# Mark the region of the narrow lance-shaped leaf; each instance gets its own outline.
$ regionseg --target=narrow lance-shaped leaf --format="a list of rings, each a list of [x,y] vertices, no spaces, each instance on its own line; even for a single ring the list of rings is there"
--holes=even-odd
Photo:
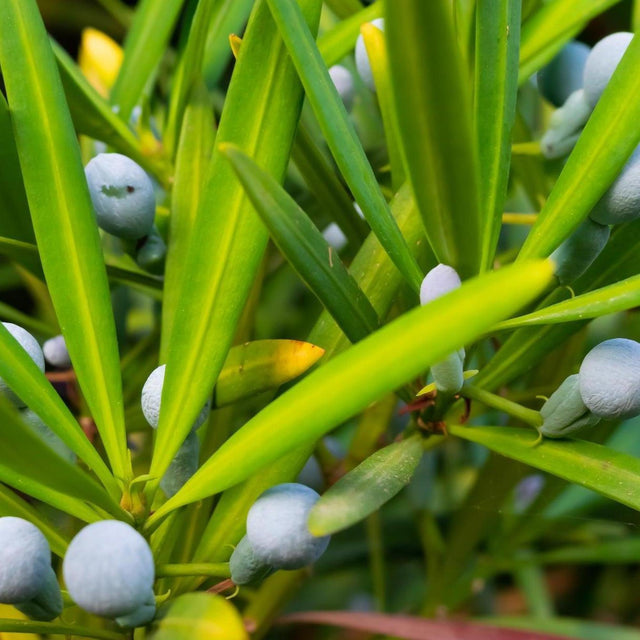
[[[45,536],[54,554],[63,557],[69,542],[69,540],[60,532],[60,528],[52,523],[38,512],[34,507],[23,499],[16,493],[4,485],[0,484],[0,516],[10,516],[19,517],[28,520],[37,526]]]
[[[56,391],[28,354],[4,326],[0,325],[0,376],[24,403],[32,409],[63,441],[72,450],[94,471],[104,485],[114,497],[118,495],[118,485],[100,456],[87,438],[77,422]]]
[[[275,243],[296,271],[335,319],[351,341],[355,342],[375,330],[378,325],[377,315],[366,297],[317,228],[304,212],[277,182],[255,164],[248,156],[232,145],[224,145],[222,152],[227,156],[249,196],[256,210],[269,230]]]
[[[82,166],[79,148],[46,32],[34,0],[9,0],[4,3],[0,24],[0,64],[7,89],[20,161],[40,256],[48,287],[79,382],[97,426],[115,474],[124,479],[131,476],[122,408],[122,396],[115,328],[106,274],[96,222]]]
[[[528,236],[519,255],[519,259],[546,256],[559,246],[586,217],[616,177],[640,140],[640,128],[636,125],[640,119],[640,76],[637,72],[640,61],[640,37],[635,36],[598,102],[566,164]]]
[[[292,380],[305,372],[323,356],[325,350],[310,343],[296,340],[257,340],[233,347],[230,351],[218,378],[214,392],[214,406],[222,406],[270,389],[274,389]]]
[[[448,428],[450,434],[482,445],[502,455],[524,463],[574,483],[585,487],[637,510],[640,509],[640,461],[636,458],[595,443],[579,440],[553,440],[545,439],[536,446],[532,446],[538,437],[534,430],[509,427],[464,427],[455,425]]]
[[[243,480],[257,470],[297,447],[317,439],[382,396],[410,381],[432,364],[476,338],[499,318],[508,316],[541,293],[551,280],[552,267],[549,262],[536,261],[523,266],[512,266],[465,283],[461,288],[426,305],[408,312],[328,362],[271,403],[230,438],[204,465],[173,498],[159,508],[147,523],[150,528],[173,509],[218,492]],[[237,464],[238,459],[244,460],[242,465]]]
[[[3,94],[0,93],[0,235],[8,236],[25,241],[33,241],[34,236],[30,218],[26,194],[24,189],[12,127],[10,111]]]
[[[165,50],[183,4],[185,0],[165,0],[159,3],[155,0],[142,0],[137,7],[132,24],[125,41],[123,62],[111,92],[111,103],[118,108],[118,113],[123,120],[128,121],[132,111],[138,102],[146,85],[149,81]]]
[[[211,392],[222,367],[267,244],[268,236],[227,159],[215,149],[207,171],[207,178],[192,230],[192,240],[184,257],[183,273],[189,274],[178,283],[180,300],[167,349],[168,357],[160,418],[150,472],[156,477],[162,476]],[[265,1],[258,0],[249,23],[227,95],[217,135],[217,141],[235,143],[272,175],[281,180],[286,168],[302,102],[302,89]],[[304,0],[304,10],[315,31],[318,25],[321,0]],[[155,482],[150,484],[148,495],[155,490]]]
[[[9,405],[7,400],[1,399],[0,404],[0,432],[3,446],[0,450],[0,481],[9,485],[57,508],[89,521],[98,518],[96,514],[84,502],[92,503],[119,518],[125,518],[125,513],[97,482],[86,473],[60,456],[38,435],[22,423],[18,411]]]
[[[416,435],[401,442],[389,445],[370,456],[354,469],[345,475],[326,492],[322,496],[313,508],[309,516],[308,525],[312,534],[318,536],[328,535],[349,527],[368,516],[397,494],[410,481],[422,455],[421,435]]]
[[[175,174],[171,200],[171,211],[168,249],[166,261],[165,278],[165,290],[162,308],[162,327],[160,355],[161,362],[167,362],[167,347],[179,298],[179,283],[183,276],[184,258],[192,238],[192,232],[208,166],[213,150],[215,135],[213,111],[210,98],[203,84],[197,84],[190,93],[183,118],[176,158]]]
[[[475,86],[475,117],[474,122],[478,153],[480,209],[482,213],[482,227],[481,266],[483,270],[489,269],[492,263],[498,240],[510,166],[511,144],[511,131],[514,123],[516,107],[521,0],[478,0],[476,23]]]
[[[607,314],[619,312],[640,306],[640,274],[600,289],[548,306],[525,315],[498,324],[494,329],[499,330],[516,328],[526,326],[552,324],[577,321],[599,317]]]
[[[399,128],[408,173],[429,241],[439,261],[455,267],[464,279],[480,271],[483,227],[479,208],[475,142],[472,130],[472,113],[466,68],[454,31],[449,3],[442,1],[405,0],[387,3],[385,28],[389,49],[389,56]]]
[[[311,33],[305,23],[299,7],[294,0],[267,0],[304,87],[307,98],[312,107],[328,145],[341,172],[371,228],[408,282],[415,290],[419,288],[423,275],[397,226],[339,95],[329,75],[328,71]]]

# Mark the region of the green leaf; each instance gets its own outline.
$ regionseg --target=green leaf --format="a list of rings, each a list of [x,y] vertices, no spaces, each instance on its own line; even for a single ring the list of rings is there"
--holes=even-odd
[[[315,225],[280,185],[237,147],[226,144],[221,151],[230,161],[252,202],[279,249],[314,294],[332,315],[350,340],[356,342],[375,330],[378,325],[377,315],[370,303]]]
[[[55,56],[69,108],[76,130],[93,138],[105,142],[119,152],[131,158],[161,181],[165,187],[169,184],[169,168],[164,164],[144,151],[141,146],[141,142],[133,132],[112,109],[108,103],[85,78],[81,71],[64,49],[54,41],[50,41]]]
[[[552,324],[584,320],[598,317],[608,314],[631,309],[640,305],[640,274],[600,289],[548,306],[525,315],[498,324],[494,329],[499,330],[509,329],[527,326]]]
[[[167,362],[167,347],[179,298],[179,284],[184,275],[184,258],[192,239],[192,232],[215,139],[214,119],[211,101],[204,86],[200,84],[193,87],[185,110],[176,157],[176,168],[171,200],[171,210],[168,247],[165,274],[165,289],[162,309],[161,362]]]
[[[617,176],[640,140],[640,130],[636,125],[640,116],[640,75],[636,72],[640,61],[640,37],[634,37],[588,121],[527,238],[518,259],[546,256],[559,246],[586,217]]]
[[[218,407],[230,404],[270,389],[275,389],[301,375],[316,363],[324,355],[324,350],[310,343],[296,340],[259,340],[245,343],[231,348],[218,378],[214,391],[214,405]]]
[[[481,237],[481,268],[485,270],[491,267],[498,241],[510,167],[511,145],[511,134],[515,119],[516,105],[521,1],[517,0],[478,0],[476,23],[475,88],[474,123],[478,154],[480,211],[484,212]]]
[[[93,470],[113,496],[118,496],[118,485],[100,456],[98,454],[61,398],[28,354],[3,325],[0,325],[0,376],[7,384],[43,421],[47,425]]]
[[[242,620],[234,606],[223,597],[209,593],[200,592],[182,595],[173,602],[166,613],[160,620],[156,630],[151,636],[151,640],[250,640]]]
[[[555,0],[551,2],[545,2],[539,10],[525,22],[522,28],[522,37],[521,42],[519,83],[524,84],[532,74],[541,68],[554,57],[571,38],[578,34],[587,23],[593,18],[619,2],[619,0],[590,0],[586,2],[582,0]]]
[[[472,112],[467,70],[455,35],[448,3],[440,1],[406,0],[387,3],[385,28],[388,41],[392,81],[401,138],[407,170],[429,241],[439,262],[452,266],[465,278],[475,275],[481,268],[483,226],[479,208],[475,142],[472,130]]]
[[[49,520],[45,518],[30,504],[17,495],[14,491],[1,484],[0,483],[0,516],[10,516],[19,517],[28,520],[37,526],[45,536],[54,554],[63,558],[69,543],[68,538],[60,532],[59,526],[52,524]]]
[[[28,634],[30,633],[48,635],[59,635],[79,637],[95,638],[101,640],[124,640],[125,636],[119,633],[96,628],[89,628],[76,625],[63,624],[55,622],[40,622],[29,620],[0,619],[0,632],[5,633]]]
[[[512,617],[505,617],[495,618],[483,618],[486,624],[497,625],[534,632],[559,634],[564,637],[569,637],[581,640],[638,640],[638,629],[594,622],[582,619],[560,618],[556,617],[547,619],[542,618],[524,617],[520,618]]]
[[[327,212],[338,225],[352,245],[358,247],[369,231],[367,224],[356,214],[353,201],[322,151],[314,140],[309,129],[305,124],[305,119],[303,113],[292,152],[292,158],[309,188],[317,198],[322,209]]]
[[[175,496],[159,508],[147,523],[150,528],[173,509],[221,491],[241,481],[259,469],[299,446],[312,442],[387,393],[412,380],[432,364],[476,338],[499,318],[511,315],[514,311],[533,299],[547,286],[551,278],[552,267],[549,262],[532,262],[525,267],[512,266],[465,283],[461,288],[430,303],[407,313],[369,336],[316,370],[271,403],[236,432],[200,469]]]
[[[3,94],[0,94],[0,228],[0,234],[24,241],[33,241],[34,236],[29,214],[29,209],[20,169],[9,109]]]
[[[24,425],[17,410],[4,399],[0,403],[0,421],[3,446],[0,451],[0,481],[66,512],[89,522],[99,518],[98,514],[88,507],[85,502],[92,503],[120,519],[124,519],[126,515],[115,501],[86,473],[60,456],[33,431]]]
[[[229,34],[238,34],[245,24],[255,0],[219,0],[216,6],[217,10],[214,18],[209,27],[204,58],[203,74],[208,88],[213,89],[218,83],[228,65],[231,55],[231,49],[229,45]]]
[[[334,27],[321,35],[318,39],[318,48],[327,67],[333,66],[353,50],[357,39],[360,34],[360,28],[363,23],[370,22],[383,16],[383,2],[378,0],[370,6],[337,23]]]
[[[179,302],[167,349],[168,356],[160,419],[150,473],[161,478],[212,390],[232,342],[237,324],[250,291],[267,243],[268,236],[227,159],[215,149],[207,171],[207,177],[191,233],[194,239],[183,257],[183,273],[188,274],[179,284]],[[217,135],[217,141],[237,144],[274,177],[281,179],[285,172],[302,102],[302,89],[285,48],[281,41],[265,0],[258,0],[251,17],[227,95]],[[319,19],[321,0],[304,0],[305,11],[314,28]],[[149,494],[155,490],[153,482],[149,488]]]
[[[640,553],[640,538],[636,537],[618,538],[613,540],[599,541],[582,545],[573,545],[566,547],[556,548],[550,551],[532,554],[522,559],[523,563],[548,564],[630,564],[636,561]]]
[[[363,7],[360,0],[326,0],[326,4],[337,17],[343,19],[357,13],[363,9]]]
[[[378,509],[393,497],[410,481],[422,455],[423,449],[420,435],[416,435],[398,443],[392,444],[374,453],[330,487],[322,496],[310,512],[308,526],[313,535],[320,536],[332,534],[347,528],[363,519]]]
[[[18,151],[42,264],[48,287],[79,382],[97,426],[115,474],[123,479],[131,475],[124,423],[117,343],[106,274],[96,222],[80,157],[80,152],[60,80],[46,32],[34,0],[9,0],[4,4],[0,27],[0,62],[10,104]]]
[[[538,437],[534,430],[509,427],[464,427],[455,425],[449,427],[449,433],[469,441],[478,443],[499,454],[552,474],[576,484],[580,485],[637,510],[640,510],[640,460],[631,456],[613,450],[605,446],[582,440],[553,440],[545,439],[537,445],[532,446]]]
[[[142,0],[137,7],[131,27],[125,39],[122,65],[112,89],[110,99],[112,104],[118,108],[118,114],[125,122],[129,120],[132,111],[140,99],[144,89],[165,52],[184,0],[165,0],[159,3],[155,0]]]
[[[315,114],[335,161],[371,228],[387,251],[400,271],[414,289],[418,290],[423,276],[393,218],[342,101],[330,77],[322,57],[297,5],[294,0],[268,0],[272,13],[305,89],[306,96]]]

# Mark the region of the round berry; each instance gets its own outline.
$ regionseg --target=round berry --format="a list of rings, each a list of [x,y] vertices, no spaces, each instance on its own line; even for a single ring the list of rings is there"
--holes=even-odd
[[[345,105],[346,109],[350,109],[353,103],[354,87],[353,77],[348,69],[340,65],[333,65],[329,70],[329,74],[334,85],[343,102]]]
[[[51,365],[58,368],[68,368],[71,366],[71,362],[64,337],[62,335],[58,335],[44,342],[42,349],[46,361]]]
[[[576,41],[571,41],[552,59],[550,63],[537,73],[537,85],[541,94],[556,107],[560,107],[573,92],[583,88],[583,72],[590,49],[586,44]]]

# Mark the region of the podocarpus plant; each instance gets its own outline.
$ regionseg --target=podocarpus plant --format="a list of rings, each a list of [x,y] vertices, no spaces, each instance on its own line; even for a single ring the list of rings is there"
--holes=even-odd
[[[619,563],[637,563],[636,513],[639,509],[637,319],[629,310],[640,305],[640,231],[636,153],[640,139],[640,44],[630,33],[638,27],[599,16],[616,0],[534,2],[515,0],[196,0],[81,2],[93,29],[81,33],[74,3],[27,0],[0,0],[0,320],[0,631],[106,639],[285,638],[299,622],[358,628],[382,636],[487,638],[560,637],[626,638],[633,631],[593,622],[603,615],[620,626],[636,619],[638,596],[621,577]],[[315,488],[305,487],[299,473],[310,458],[316,466]],[[550,563],[567,587],[561,595],[547,578]],[[598,564],[589,575],[572,563]],[[338,639],[342,630],[323,630],[322,637]],[[292,634],[315,637],[309,626]]]

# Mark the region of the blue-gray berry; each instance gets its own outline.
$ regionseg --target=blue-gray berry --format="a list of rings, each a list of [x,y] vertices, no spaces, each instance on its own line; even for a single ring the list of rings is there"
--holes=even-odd
[[[45,364],[43,352],[37,340],[27,331],[21,327],[15,324],[3,321],[3,325],[31,358],[43,373],[45,369]],[[8,386],[4,380],[0,377],[0,394],[4,396],[8,399],[15,405],[19,407],[23,407],[27,404],[21,400]]]
[[[154,225],[142,245],[137,249],[135,257],[136,263],[143,269],[155,275],[161,275],[164,270],[165,261],[167,250],[165,242]]]
[[[54,367],[66,369],[71,366],[71,362],[64,337],[62,335],[58,335],[44,342],[42,349],[45,360]]]
[[[365,43],[361,34],[356,41],[355,50],[355,60],[358,73],[363,81],[372,91],[376,91],[375,84]],[[384,18],[379,18],[371,21],[371,23],[379,29],[384,30]]]
[[[584,92],[588,103],[594,108],[608,84],[633,37],[633,33],[625,32],[616,32],[602,39],[592,49],[585,63],[583,79]]]
[[[61,592],[57,577],[50,565],[38,592],[31,600],[15,604],[16,608],[31,619],[42,621],[50,621],[57,617],[62,613],[63,607],[63,601]]]
[[[175,456],[160,482],[160,487],[168,498],[172,497],[197,471],[199,464],[200,443],[195,432],[191,432],[185,440]]]
[[[229,566],[232,581],[237,585],[243,585],[266,578],[272,571],[271,567],[261,562],[256,556],[246,535],[245,535],[238,544],[230,558]]]
[[[540,146],[542,154],[549,159],[559,158],[567,155],[571,152],[592,112],[592,106],[586,101],[584,89],[580,89],[571,94],[562,106],[553,113],[549,121],[549,127],[540,141]]]
[[[116,236],[126,239],[137,239],[146,236],[152,229],[155,213],[155,196],[151,179],[139,165],[126,156],[116,153],[104,153],[96,156],[85,166],[85,173],[98,224],[102,229]]]
[[[307,522],[310,511],[319,498],[318,494],[308,487],[295,483],[285,483],[273,487],[264,492],[250,508],[247,518],[247,538],[258,561],[275,569],[298,569],[314,562],[323,554],[329,544],[330,536],[314,537],[309,531]]]
[[[443,264],[439,264],[428,272],[422,282],[420,290],[420,303],[424,305],[460,287],[461,281],[457,272],[453,267]]]
[[[580,368],[580,392],[585,406],[595,415],[604,419],[626,419],[640,414],[640,343],[627,339],[617,338],[604,341],[592,349],[584,359]]]
[[[51,567],[51,553],[49,545],[44,535],[35,525],[28,521],[18,517],[8,516],[0,518],[0,602],[7,604],[14,604],[26,602],[36,597],[47,581]]]
[[[640,216],[640,148],[637,148],[633,153],[614,182],[590,212],[590,219],[603,225],[618,224],[631,221]]]
[[[152,600],[155,570],[152,553],[145,539],[132,526],[120,521],[106,520],[90,524],[81,530],[70,543],[63,564],[63,575],[70,596],[82,608],[94,614],[110,618],[129,616]]]
[[[143,387],[141,397],[141,407],[146,420],[152,428],[157,428],[160,413],[162,392],[164,381],[166,366],[163,364],[153,370],[147,379]],[[212,402],[208,400],[196,420],[192,428],[192,432],[202,425],[207,420]]]
[[[550,63],[538,72],[536,77],[538,89],[543,96],[556,107],[560,107],[574,91],[581,89],[583,85],[583,73],[586,61],[591,48],[582,42],[570,41],[550,62]]]

